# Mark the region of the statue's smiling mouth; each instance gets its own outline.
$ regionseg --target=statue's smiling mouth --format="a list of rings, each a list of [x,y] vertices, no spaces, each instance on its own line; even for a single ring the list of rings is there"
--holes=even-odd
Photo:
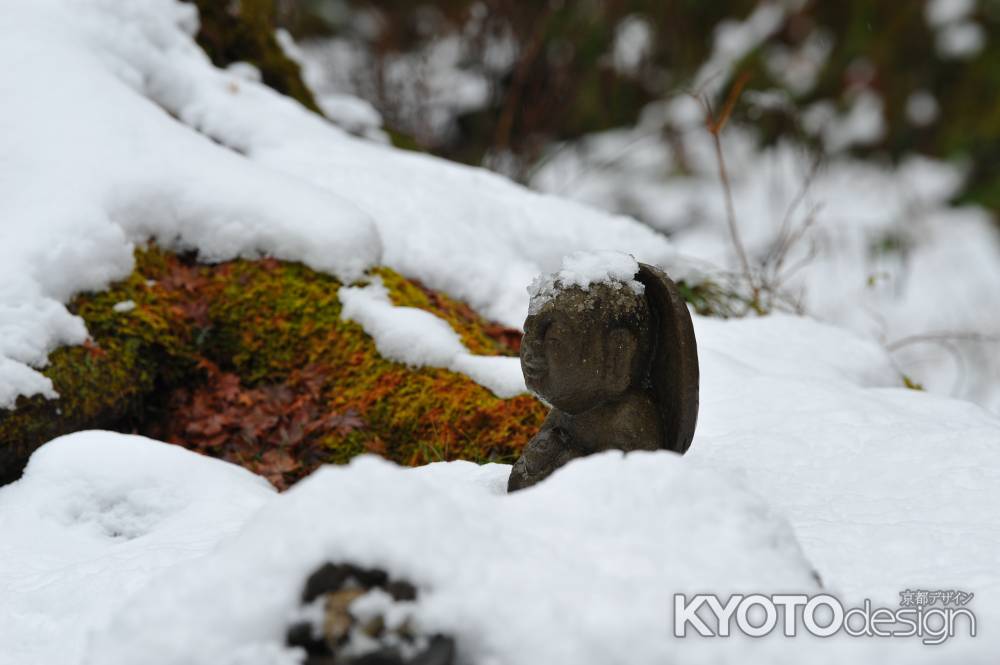
[[[546,365],[544,359],[539,358],[533,354],[526,354],[521,360],[522,368],[525,378],[531,382],[535,382],[545,376],[546,370]]]
[[[544,366],[532,366],[525,364],[523,367],[525,377],[530,381],[535,382],[545,376],[545,370]]]

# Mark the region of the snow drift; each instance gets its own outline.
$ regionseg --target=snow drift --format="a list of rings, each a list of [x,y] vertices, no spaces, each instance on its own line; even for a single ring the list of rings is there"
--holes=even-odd
[[[9,409],[18,395],[54,394],[51,382],[37,371],[56,346],[83,342],[85,327],[62,306],[76,292],[103,287],[131,271],[133,244],[153,239],[170,248],[195,251],[207,261],[266,255],[305,263],[349,282],[380,262],[468,302],[483,313],[510,325],[520,325],[527,308],[523,290],[535,274],[556,266],[564,253],[579,249],[619,249],[658,264],[673,256],[663,237],[628,218],[611,216],[558,198],[533,193],[491,173],[357,139],[240,73],[215,69],[190,37],[198,27],[195,6],[174,1],[41,0],[27,3],[0,1],[0,56],[8,65],[0,75],[0,126],[10,129],[0,134],[0,406]]]

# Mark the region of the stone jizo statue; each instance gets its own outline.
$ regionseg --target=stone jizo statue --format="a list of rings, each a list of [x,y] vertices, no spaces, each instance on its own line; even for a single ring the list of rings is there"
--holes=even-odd
[[[509,477],[508,492],[524,488],[540,481],[571,459],[606,450],[619,449],[624,451],[665,449],[685,453],[693,438],[699,403],[699,372],[696,344],[690,314],[674,283],[659,268],[639,263],[624,253],[569,256],[561,272],[540,278],[531,286],[532,300],[525,324],[520,359],[527,387],[553,408],[538,433],[526,446]]]

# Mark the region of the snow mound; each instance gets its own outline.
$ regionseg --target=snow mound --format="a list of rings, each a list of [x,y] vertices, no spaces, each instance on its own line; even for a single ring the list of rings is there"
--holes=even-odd
[[[541,275],[535,278],[527,289],[530,297],[529,313],[534,314],[539,311],[562,290],[572,287],[578,287],[585,290],[596,284],[603,284],[616,288],[627,288],[637,295],[642,295],[645,287],[635,279],[639,269],[638,263],[633,256],[621,252],[609,251],[597,252],[574,252],[564,258],[561,269],[557,272]]]
[[[462,663],[607,663],[627,643],[635,663],[667,662],[674,651],[669,629],[671,594],[678,590],[735,589],[749,586],[812,589],[817,585],[788,525],[757,497],[726,478],[666,452],[635,454],[607,453],[571,464],[540,486],[508,497],[501,486],[510,468],[497,465],[485,470],[467,463],[439,464],[414,472],[373,457],[356,458],[348,467],[323,469],[271,503],[239,535],[199,561],[178,568],[154,582],[118,612],[108,630],[94,640],[85,662],[104,665],[140,662],[148,664],[293,663],[296,657],[281,652],[285,628],[296,607],[305,578],[325,561],[345,561],[387,569],[421,587],[416,613],[421,630],[455,635]]]
[[[238,467],[140,437],[103,432],[82,432],[54,440],[35,452],[21,480],[0,490],[0,549],[0,664],[33,665],[76,662],[89,631],[102,626],[126,597],[159,571],[202,555],[235,530],[275,493],[266,481]]]
[[[379,262],[464,300],[487,316],[517,326],[528,309],[523,289],[534,275],[553,268],[567,251],[611,248],[634,252],[648,262],[665,263],[674,256],[666,239],[629,218],[613,216],[561,199],[534,193],[493,174],[355,138],[252,79],[244,68],[216,69],[191,38],[198,24],[195,6],[173,0],[40,0],[30,3],[0,0],[0,57],[11,64],[0,73],[0,126],[14,128],[0,136],[0,408],[12,408],[17,395],[54,395],[52,383],[38,371],[57,346],[82,343],[88,332],[63,306],[78,291],[100,289],[131,272],[134,245],[152,239],[172,249],[196,251],[205,261],[266,255],[304,263],[349,282]]]
[[[901,387],[889,356],[877,343],[804,317],[770,316],[765,318],[728,321],[695,317],[701,373],[701,404],[697,434],[687,457],[706,466],[733,471],[789,518],[808,559],[815,565],[828,589],[855,604],[869,598],[888,607],[898,607],[900,592],[906,588],[975,590],[977,616],[983,626],[1000,619],[1000,577],[995,566],[1000,552],[1000,514],[982,508],[1000,502],[1000,419],[973,404]],[[974,639],[952,640],[941,650],[923,648],[906,640],[890,640],[882,657],[869,653],[862,662],[989,663],[999,648],[996,637],[983,634]]]

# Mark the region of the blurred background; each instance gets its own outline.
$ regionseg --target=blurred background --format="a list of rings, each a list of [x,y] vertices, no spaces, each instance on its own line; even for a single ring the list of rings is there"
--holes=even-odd
[[[220,67],[249,59],[267,84],[291,95],[355,136],[494,170],[535,189],[634,217],[668,236],[678,249],[677,264],[668,268],[683,280],[689,302],[704,315],[735,316],[795,312],[830,320],[872,337],[892,354],[907,385],[969,398],[1000,413],[1000,245],[996,215],[1000,207],[1000,0],[908,0],[900,2],[788,0],[435,0],[246,0],[226,3],[198,0],[203,22],[199,40]],[[276,46],[254,44],[232,21],[268,29]]]
[[[745,91],[767,95],[733,109],[735,117],[753,124],[765,144],[784,137],[831,152],[848,151],[862,157],[897,160],[911,152],[963,162],[969,176],[958,198],[1000,208],[1000,172],[993,168],[1000,156],[1000,41],[989,38],[1000,30],[1000,1],[987,0],[789,2],[762,5],[755,0],[582,0],[575,1],[441,0],[434,2],[350,0],[280,0],[276,19],[296,40],[307,40],[326,70],[312,82],[323,92],[350,93],[371,103],[388,127],[427,151],[462,162],[492,166],[524,181],[530,178],[554,142],[572,140],[607,129],[635,125],[649,103],[696,89],[698,74],[715,54],[733,61],[715,65],[715,90],[727,90],[735,74],[747,76]],[[822,121],[834,115],[854,124],[852,137],[824,136]]]

